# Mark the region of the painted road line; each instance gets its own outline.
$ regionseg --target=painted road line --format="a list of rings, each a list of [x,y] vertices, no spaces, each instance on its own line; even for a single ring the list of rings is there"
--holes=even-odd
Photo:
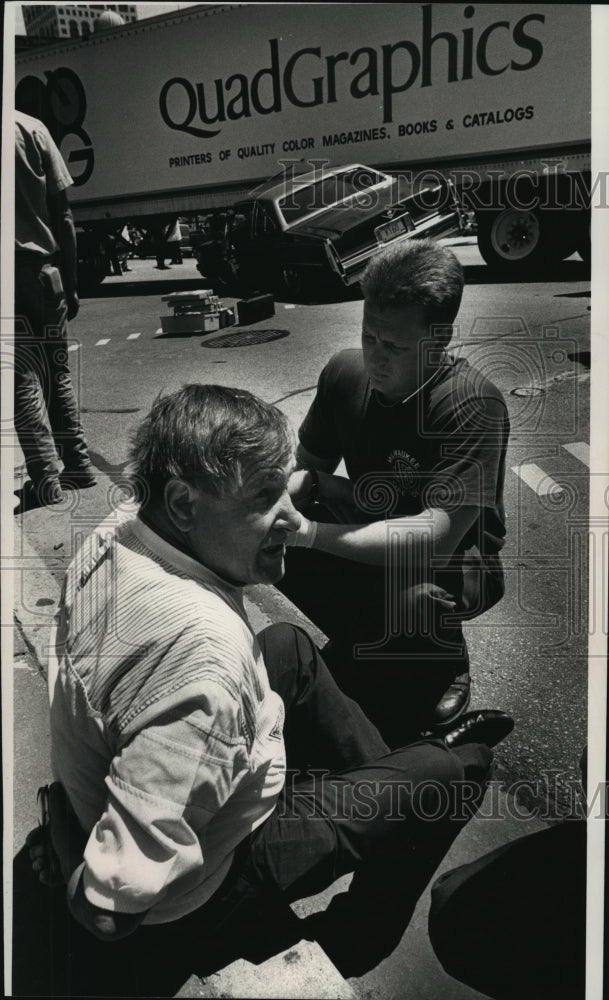
[[[140,337],[141,333],[137,332],[139,333],[134,333],[127,336],[127,340],[134,340]]]
[[[512,467],[512,471],[524,482],[539,496],[546,496],[551,495],[556,496],[564,492],[563,488],[537,465],[533,463],[524,463],[518,466]]]
[[[589,468],[590,466],[590,447],[588,443],[584,442],[575,442],[561,445],[564,449]]]
[[[101,339],[96,342],[95,346],[103,346],[109,343],[110,342],[110,338],[106,338],[108,339]]]
[[[284,307],[286,309],[295,309],[295,305],[293,304],[285,304]]]
[[[68,347],[68,352],[71,352],[76,351],[80,349],[80,344],[73,344]]]

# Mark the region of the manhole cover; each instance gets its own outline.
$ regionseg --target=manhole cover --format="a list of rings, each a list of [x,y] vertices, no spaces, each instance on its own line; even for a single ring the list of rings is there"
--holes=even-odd
[[[525,386],[523,387],[517,387],[511,390],[509,394],[522,397],[540,396],[546,393],[545,387],[537,386]]]
[[[236,331],[222,336],[210,341],[203,341],[202,346],[208,348],[234,348],[246,346],[253,346],[264,343],[283,338],[289,335],[290,331],[281,329],[260,329],[249,331]]]

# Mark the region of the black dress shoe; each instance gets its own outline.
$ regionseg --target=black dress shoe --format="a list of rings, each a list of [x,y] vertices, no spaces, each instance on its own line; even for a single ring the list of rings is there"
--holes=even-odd
[[[449,749],[472,743],[481,743],[490,748],[496,745],[508,735],[514,729],[514,720],[504,712],[496,710],[480,710],[465,715],[460,719],[459,723],[442,737],[445,744]]]
[[[14,514],[18,515],[37,508],[59,504],[63,501],[64,497],[59,479],[55,476],[36,483],[28,479],[16,493],[18,502],[14,510]]]
[[[434,730],[452,725],[466,710],[470,702],[471,690],[470,673],[466,672],[456,677],[434,710],[431,721]]]

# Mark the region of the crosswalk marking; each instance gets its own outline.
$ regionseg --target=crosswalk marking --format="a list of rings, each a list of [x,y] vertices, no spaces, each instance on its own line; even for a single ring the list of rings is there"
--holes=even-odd
[[[588,467],[590,467],[590,447],[588,443],[584,442],[572,442],[574,443],[563,444],[563,448]]]
[[[110,338],[106,338],[108,339],[101,339],[96,342],[95,346],[103,346],[110,342]]]
[[[542,470],[539,466],[534,463],[523,463],[517,466],[512,467],[512,471],[533,490],[539,496],[546,496],[551,495],[556,496],[564,492],[563,488],[553,479]]]
[[[141,333],[137,332],[139,333],[134,333],[130,334],[127,336],[127,340],[134,340],[140,337]]]
[[[80,346],[79,344],[73,344],[68,347],[68,352],[73,352],[79,350]]]

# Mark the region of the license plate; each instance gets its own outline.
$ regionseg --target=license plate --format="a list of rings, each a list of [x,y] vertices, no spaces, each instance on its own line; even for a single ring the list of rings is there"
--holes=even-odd
[[[375,235],[378,242],[386,242],[395,238],[405,232],[414,230],[415,226],[409,214],[405,214],[382,225],[375,228]]]

